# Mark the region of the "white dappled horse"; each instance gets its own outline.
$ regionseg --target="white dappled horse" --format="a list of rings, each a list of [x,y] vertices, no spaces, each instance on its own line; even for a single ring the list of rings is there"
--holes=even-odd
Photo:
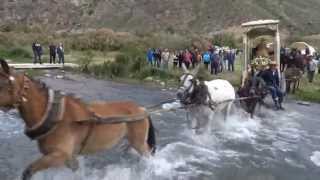
[[[199,69],[199,65],[191,72],[183,65],[184,74],[180,77],[180,81],[181,85],[177,93],[177,97],[183,105],[187,107],[189,114],[189,120],[191,120],[191,128],[198,130],[206,129],[211,127],[211,123],[214,117],[217,112],[223,112],[226,119],[230,112],[233,103],[236,97],[235,90],[233,86],[229,82],[225,80],[219,79],[208,81],[200,81],[196,76]]]

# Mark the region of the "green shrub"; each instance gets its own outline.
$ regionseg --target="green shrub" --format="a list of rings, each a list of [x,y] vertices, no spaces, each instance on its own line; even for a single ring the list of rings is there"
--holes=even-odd
[[[79,59],[79,65],[80,71],[87,73],[89,72],[89,67],[92,62],[93,54],[91,51],[87,51],[84,56]]]
[[[223,46],[234,47],[232,48],[237,47],[237,40],[233,34],[225,33],[223,34],[218,34],[213,36],[213,43],[214,45]]]
[[[120,50],[123,45],[121,42],[113,32],[105,30],[99,30],[99,31],[80,34],[74,35],[70,37],[67,41],[68,47],[69,47],[74,50],[82,50],[80,51],[91,49],[89,50],[104,51],[110,50],[113,51]]]
[[[19,58],[25,59],[28,58],[32,58],[32,56],[30,52],[22,48],[16,47],[9,49],[0,49],[0,56],[6,58],[10,58],[14,59]]]
[[[13,49],[9,50],[9,55],[13,57],[17,57],[28,58],[32,58],[32,56],[30,52],[24,49],[20,48],[11,48]]]

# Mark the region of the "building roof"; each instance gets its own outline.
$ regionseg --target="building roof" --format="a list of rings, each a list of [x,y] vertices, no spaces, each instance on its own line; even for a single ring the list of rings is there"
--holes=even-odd
[[[279,24],[280,21],[278,20],[273,20],[269,19],[271,20],[260,20],[247,22],[242,24],[243,27],[255,26],[264,25],[274,25]]]

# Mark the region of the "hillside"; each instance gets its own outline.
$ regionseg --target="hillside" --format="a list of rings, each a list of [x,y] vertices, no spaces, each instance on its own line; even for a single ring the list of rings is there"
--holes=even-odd
[[[50,30],[84,30],[90,28],[98,28],[105,27],[113,29],[117,31],[124,31],[142,33],[157,31],[184,32],[214,33],[233,26],[237,26],[243,22],[250,20],[269,18],[281,19],[282,23],[282,28],[297,34],[314,34],[320,32],[320,21],[318,18],[318,11],[320,8],[320,0],[211,0],[1,0],[0,9],[0,25],[4,27],[18,25],[40,25]]]

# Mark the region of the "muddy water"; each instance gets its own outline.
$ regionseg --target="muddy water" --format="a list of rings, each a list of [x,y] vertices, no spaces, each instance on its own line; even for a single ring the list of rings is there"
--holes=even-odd
[[[122,146],[118,145],[114,149],[91,156],[79,158],[81,166],[79,171],[75,173],[63,168],[50,170],[37,174],[33,179],[38,180],[44,179],[53,180],[69,179],[80,180],[176,180],[238,180],[242,179],[255,180],[317,180],[320,176],[320,105],[314,104],[310,106],[301,106],[289,101],[286,105],[286,111],[275,112],[271,110],[264,110],[259,118],[250,119],[240,111],[235,110],[232,116],[225,122],[218,117],[214,119],[215,123],[212,132],[201,135],[195,135],[188,128],[188,123],[185,119],[185,112],[181,111],[155,114],[151,115],[157,131],[158,153],[150,159],[141,159],[133,152],[124,152]],[[52,88],[74,93],[86,100],[133,100],[144,106],[151,105],[174,96],[174,92],[168,90],[123,84],[83,77],[78,75],[66,74],[66,79],[57,79],[53,76],[40,78]],[[7,113],[0,112],[0,179],[7,180],[18,179],[24,167],[40,155],[34,142],[29,141],[23,134],[23,125],[16,111],[11,111]]]

